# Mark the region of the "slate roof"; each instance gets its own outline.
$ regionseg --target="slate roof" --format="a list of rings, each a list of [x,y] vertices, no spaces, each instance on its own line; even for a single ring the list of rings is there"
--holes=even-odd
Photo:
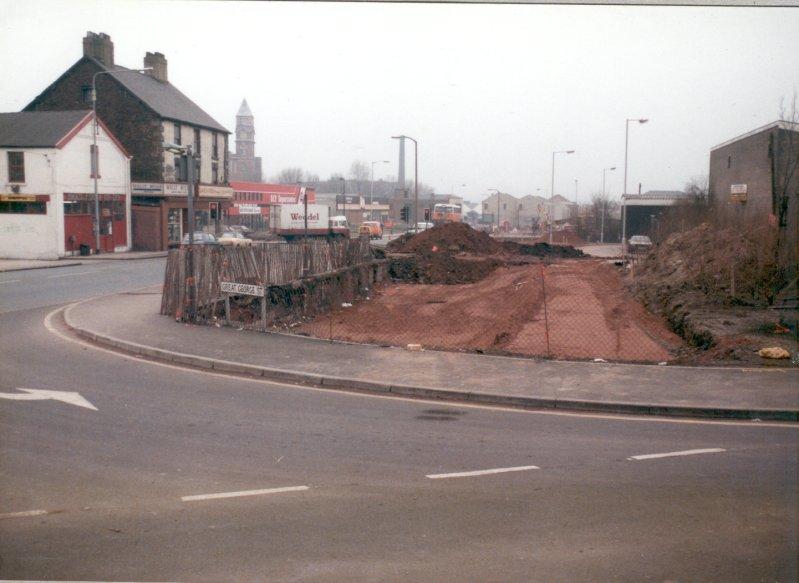
[[[0,113],[0,147],[9,147],[50,148],[54,147],[91,112],[86,110],[69,110],[67,111],[44,111]]]
[[[145,73],[130,73],[122,75],[106,75],[106,77],[111,76],[154,111],[161,117],[203,127],[227,133],[231,133],[185,95],[169,82],[162,82]],[[83,57],[92,61],[104,70],[131,70],[119,65],[108,67],[96,59],[89,57]]]

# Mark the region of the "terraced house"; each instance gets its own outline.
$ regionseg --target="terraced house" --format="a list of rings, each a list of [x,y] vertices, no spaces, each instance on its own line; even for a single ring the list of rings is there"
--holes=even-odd
[[[131,156],[132,232],[134,250],[164,250],[171,243],[179,242],[188,225],[187,204],[189,185],[180,181],[176,173],[176,156],[164,150],[163,143],[191,144],[200,157],[200,172],[195,204],[195,226],[210,231],[218,230],[222,211],[232,200],[232,190],[228,185],[228,130],[168,81],[167,59],[160,52],[147,52],[144,57],[142,71],[117,65],[114,61],[114,46],[110,37],[103,33],[88,32],[83,39],[83,56],[50,85],[26,107],[25,111],[92,109],[92,83],[96,85],[97,113]]]

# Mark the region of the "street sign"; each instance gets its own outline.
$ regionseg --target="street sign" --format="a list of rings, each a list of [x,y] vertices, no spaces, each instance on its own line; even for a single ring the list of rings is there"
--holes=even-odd
[[[220,282],[220,287],[221,291],[229,294],[248,295],[263,297],[265,296],[265,290],[264,286],[253,285],[233,282]]]
[[[261,214],[261,207],[256,204],[239,204],[234,207],[238,209],[239,214]]]
[[[747,201],[747,184],[732,184],[730,187],[730,200],[733,202],[738,202],[742,203]]]

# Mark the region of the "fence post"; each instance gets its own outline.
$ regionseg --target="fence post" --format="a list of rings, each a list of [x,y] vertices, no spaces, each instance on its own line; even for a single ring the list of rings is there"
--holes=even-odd
[[[543,298],[543,304],[545,327],[545,332],[547,355],[549,357],[551,357],[550,339],[549,334],[548,317],[547,302],[546,298],[545,275],[544,265],[542,262],[541,267],[541,278]]]

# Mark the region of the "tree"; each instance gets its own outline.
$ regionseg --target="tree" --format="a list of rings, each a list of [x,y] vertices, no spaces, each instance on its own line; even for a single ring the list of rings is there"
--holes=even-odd
[[[778,127],[775,133],[771,135],[770,149],[772,169],[772,201],[778,229],[776,255],[777,264],[785,270],[787,281],[796,276],[797,265],[797,232],[799,228],[796,221],[799,214],[799,109],[797,105],[797,93],[794,94],[791,105],[786,107],[783,100],[780,109],[780,118],[784,123],[784,127]]]
[[[303,182],[305,177],[305,171],[299,167],[289,167],[281,170],[277,176],[273,179],[280,184],[295,184],[299,182]]]
[[[708,177],[705,175],[699,175],[691,178],[685,185],[684,192],[691,197],[705,199],[708,193]]]

